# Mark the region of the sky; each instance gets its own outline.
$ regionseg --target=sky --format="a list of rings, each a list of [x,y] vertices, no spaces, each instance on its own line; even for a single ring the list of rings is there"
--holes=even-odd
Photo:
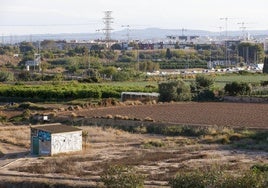
[[[193,29],[213,31],[217,32],[226,30],[242,30],[241,26],[249,30],[268,30],[268,0],[173,0],[0,0],[0,35],[18,35],[66,33],[88,33],[103,32],[104,25],[103,21],[104,11],[112,11],[113,22],[112,27],[115,31],[127,28],[122,26],[129,25],[130,29],[156,28],[169,29]]]

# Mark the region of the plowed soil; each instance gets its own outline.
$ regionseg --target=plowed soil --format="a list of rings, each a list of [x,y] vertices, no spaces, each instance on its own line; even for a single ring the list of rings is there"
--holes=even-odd
[[[239,103],[167,103],[163,104],[146,105],[130,106],[119,106],[102,108],[84,109],[79,111],[75,111],[76,114],[88,117],[104,117],[108,115],[112,115],[113,116],[118,115],[127,116],[131,118],[140,118],[138,119],[150,118],[157,122],[166,122],[182,124],[212,125],[224,126],[239,127],[245,127],[268,128],[268,104]],[[71,112],[64,112],[65,114]]]

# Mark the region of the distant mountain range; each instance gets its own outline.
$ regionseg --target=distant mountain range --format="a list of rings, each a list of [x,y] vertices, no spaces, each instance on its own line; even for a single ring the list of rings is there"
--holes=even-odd
[[[154,40],[152,41],[167,39],[167,36],[180,36],[183,34],[181,30],[175,29],[146,28],[148,29],[132,29],[128,31],[127,29],[113,32],[111,33],[112,39],[119,40],[127,40],[128,36],[130,40]],[[85,40],[104,39],[104,34],[98,33],[63,33],[61,34],[37,34],[29,35],[3,36],[0,42],[9,43],[14,43],[22,41],[41,41],[46,39],[53,40],[76,40],[80,41]],[[200,30],[188,30],[184,31],[184,35],[191,36],[203,36],[217,37],[226,35],[225,31],[219,32],[215,32]],[[268,37],[268,30],[249,30],[245,31],[256,38],[264,38]],[[228,31],[228,36],[233,37],[242,35],[242,31]]]

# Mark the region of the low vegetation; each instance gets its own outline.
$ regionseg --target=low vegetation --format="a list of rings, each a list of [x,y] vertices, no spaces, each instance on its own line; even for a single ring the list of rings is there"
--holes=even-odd
[[[245,171],[238,175],[231,174],[227,172],[222,169],[206,169],[202,170],[198,169],[190,172],[180,172],[173,178],[169,181],[169,185],[173,188],[208,188],[206,187],[215,188],[244,188],[264,188],[268,186],[268,171],[264,172],[255,167],[252,168]]]
[[[101,176],[101,180],[104,184],[105,187],[110,188],[141,188],[144,186],[144,182],[145,176],[140,174],[132,167],[125,166],[119,165],[114,165],[116,166],[111,166],[107,168]]]
[[[153,88],[143,87],[134,86],[136,87],[120,86],[102,85],[94,84],[94,85],[75,83],[67,83],[65,84],[59,84],[53,85],[49,84],[39,85],[1,85],[0,92],[0,97],[6,97],[10,100],[16,100],[41,101],[59,101],[88,98],[98,99],[103,98],[120,98],[121,92],[125,91],[148,92],[152,92],[157,90]]]

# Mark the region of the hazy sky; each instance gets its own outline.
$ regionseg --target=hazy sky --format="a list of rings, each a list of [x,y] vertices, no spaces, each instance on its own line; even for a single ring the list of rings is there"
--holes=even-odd
[[[105,10],[113,11],[112,16],[114,19],[112,26],[114,30],[121,30],[123,25],[130,25],[130,29],[137,29],[153,27],[168,29],[195,29],[215,31],[219,31],[221,26],[225,31],[225,20],[219,19],[228,17],[227,26],[228,30],[239,30],[242,25],[237,23],[245,23],[243,26],[250,30],[257,29],[268,29],[268,0],[0,0],[0,35],[9,35],[45,33],[84,33],[88,32],[91,33],[104,28],[103,19]]]

